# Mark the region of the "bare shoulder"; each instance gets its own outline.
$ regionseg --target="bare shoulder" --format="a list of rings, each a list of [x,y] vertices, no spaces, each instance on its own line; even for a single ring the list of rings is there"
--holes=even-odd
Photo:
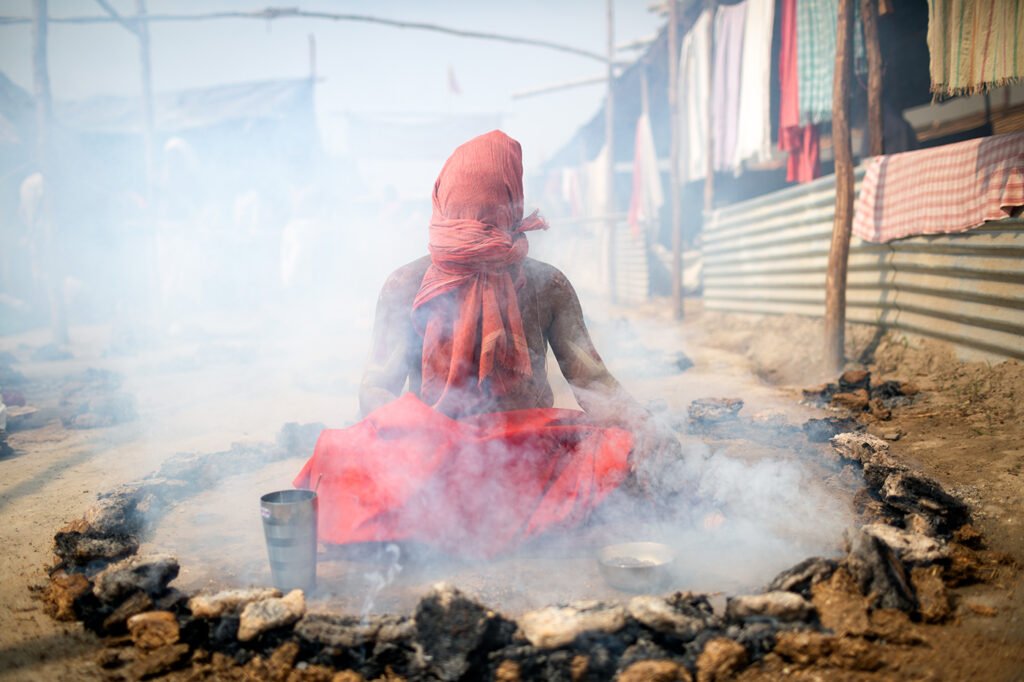
[[[563,304],[576,299],[576,293],[571,283],[565,274],[557,268],[543,261],[527,258],[524,262],[524,271],[527,277],[534,285],[539,295],[557,305]]]
[[[429,256],[425,256],[400,267],[391,273],[387,278],[381,290],[380,298],[395,301],[401,301],[407,299],[411,303],[420,287],[422,280],[431,261]]]

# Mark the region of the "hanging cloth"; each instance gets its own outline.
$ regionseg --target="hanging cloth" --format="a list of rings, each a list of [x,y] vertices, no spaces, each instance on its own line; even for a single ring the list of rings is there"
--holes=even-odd
[[[628,215],[628,222],[634,235],[640,236],[644,227],[656,230],[660,210],[664,202],[664,198],[660,173],[650,120],[648,113],[644,113],[638,118],[636,130],[631,198]]]
[[[800,122],[804,124],[829,122],[832,118],[833,85],[835,66],[837,38],[838,0],[796,0],[797,13],[796,26]],[[865,72],[864,48],[861,23],[855,10],[854,45],[854,67],[860,74]]]
[[[1019,81],[1024,75],[1024,0],[929,0],[929,20],[927,38],[930,54],[931,91],[941,96],[951,96],[974,93],[988,87],[997,87]]]
[[[797,34],[796,11],[797,0],[781,0],[779,13],[780,31],[780,52],[779,56],[780,96],[779,129],[778,144],[780,149],[788,152],[787,167],[787,181],[804,183],[820,176],[818,135],[814,125],[801,125],[797,57]]]
[[[716,171],[732,171],[735,167],[734,161],[740,112],[741,75],[744,33],[747,11],[747,1],[736,4],[719,6],[715,15],[714,56],[711,85],[714,167]]]
[[[738,169],[744,161],[765,162],[771,157],[771,131],[770,112],[771,90],[772,31],[775,0],[748,0],[742,39],[743,46],[741,67],[737,130],[732,166]]]
[[[687,182],[704,178],[707,171],[707,140],[708,120],[707,103],[710,96],[710,70],[709,57],[711,24],[712,18],[709,10],[704,10],[681,42],[678,89],[680,99],[679,144],[680,182]]]

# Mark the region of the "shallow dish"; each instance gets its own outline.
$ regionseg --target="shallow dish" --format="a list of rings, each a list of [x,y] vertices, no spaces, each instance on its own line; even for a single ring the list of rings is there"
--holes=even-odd
[[[605,546],[598,553],[598,563],[600,572],[605,581],[611,586],[624,591],[643,593],[660,591],[669,583],[676,554],[668,545],[654,542],[632,542]]]

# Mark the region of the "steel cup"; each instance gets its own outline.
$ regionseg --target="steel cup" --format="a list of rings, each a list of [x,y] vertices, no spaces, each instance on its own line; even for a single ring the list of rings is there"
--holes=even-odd
[[[318,501],[316,492],[312,490],[293,489],[273,492],[263,495],[260,499],[260,508],[274,586],[285,592],[297,588],[310,593],[316,586]]]

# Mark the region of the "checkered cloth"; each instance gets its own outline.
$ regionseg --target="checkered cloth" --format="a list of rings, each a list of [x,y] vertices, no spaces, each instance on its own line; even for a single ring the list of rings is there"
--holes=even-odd
[[[833,80],[835,68],[838,12],[838,0],[797,0],[796,26],[800,118],[801,124],[830,122],[832,117]],[[856,71],[862,74],[866,72],[865,52],[859,11],[855,7],[854,62]]]
[[[870,158],[855,209],[853,233],[865,241],[884,242],[909,236],[963,232],[989,221],[1008,217],[1015,208],[1024,206],[1024,132],[976,139],[935,148]]]

